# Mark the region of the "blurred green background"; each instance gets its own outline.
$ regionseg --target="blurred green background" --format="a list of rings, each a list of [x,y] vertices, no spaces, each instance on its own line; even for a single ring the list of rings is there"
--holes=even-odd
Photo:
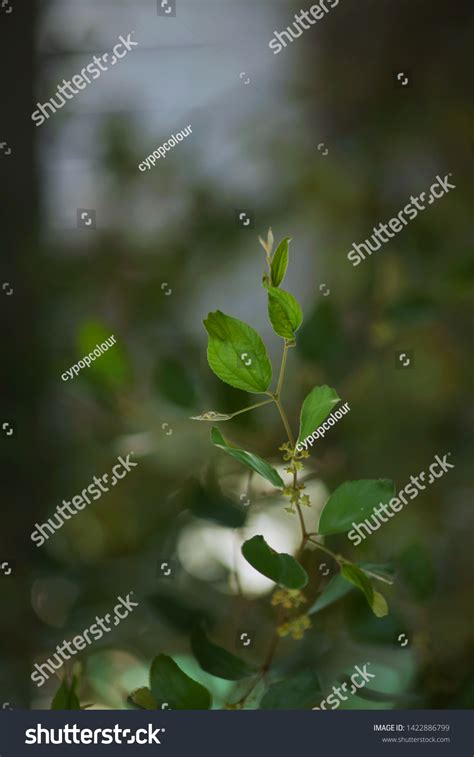
[[[241,540],[262,531],[272,545],[295,551],[297,523],[270,492],[211,445],[208,425],[189,418],[205,410],[235,411],[253,400],[218,381],[207,366],[203,319],[216,308],[248,322],[263,336],[277,372],[281,348],[268,323],[261,280],[265,257],[256,237],[272,226],[276,238],[293,237],[286,287],[301,301],[305,320],[288,365],[283,399],[294,431],[303,399],[315,384],[329,383],[352,409],[313,449],[307,468],[313,508],[304,515],[313,524],[329,492],[347,479],[390,477],[398,489],[439,455],[451,452],[455,467],[356,550],[342,537],[328,538],[327,545],[353,559],[394,564],[397,582],[386,593],[392,613],[378,621],[354,593],[313,616],[313,625],[301,641],[282,640],[273,663],[277,680],[310,666],[319,673],[325,692],[352,666],[369,660],[377,671],[374,694],[342,704],[352,708],[465,708],[474,706],[472,445],[473,142],[472,49],[474,13],[470,2],[344,0],[323,20],[275,57],[267,48],[274,29],[283,30],[302,6],[294,3],[179,2],[176,19],[159,18],[153,1],[76,3],[60,0],[22,9],[3,32],[3,58],[21,60],[17,82],[7,82],[5,134],[15,153],[1,162],[5,282],[13,280],[14,296],[1,299],[7,329],[4,341],[4,417],[15,425],[15,436],[1,441],[5,473],[1,556],[14,562],[14,576],[2,578],[1,696],[14,707],[49,708],[60,678],[39,689],[29,680],[33,664],[47,659],[62,640],[73,638],[132,589],[141,605],[107,637],[82,653],[81,703],[100,708],[124,708],[131,689],[146,684],[151,658],[167,653],[213,692],[215,708],[238,700],[245,688],[202,673],[189,650],[189,631],[198,618],[206,618],[213,639],[258,665],[265,659],[274,622],[269,583],[237,559]],[[40,128],[29,125],[34,103],[52,96],[57,85],[134,28],[141,45]],[[72,519],[40,549],[30,541],[30,531],[97,476],[110,471],[117,455],[133,451],[139,464],[123,482]],[[457,187],[356,269],[345,257],[353,242],[359,242],[448,171]],[[285,434],[271,405],[222,425],[224,435],[280,466]],[[61,382],[61,374],[89,351],[98,334],[115,335],[118,344],[72,381]],[[190,124],[194,133],[148,172],[139,172],[137,164],[175,132]],[[305,563],[312,580],[306,593],[312,601],[329,580],[319,570],[321,554],[309,551]],[[77,207],[97,210],[96,230],[76,228]],[[396,369],[395,352],[414,350],[414,369]],[[256,634],[251,650],[237,650],[236,634],[243,628]],[[234,210],[246,209],[255,215],[255,228],[238,228]],[[396,88],[395,71],[410,70],[411,86]],[[172,578],[162,576],[162,561],[175,564]],[[237,504],[224,506],[214,482]],[[404,649],[396,642],[400,631],[410,640]],[[245,597],[238,592],[236,568]]]

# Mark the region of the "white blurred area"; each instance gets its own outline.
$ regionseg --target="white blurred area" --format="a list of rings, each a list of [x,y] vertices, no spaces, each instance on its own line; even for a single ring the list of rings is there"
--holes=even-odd
[[[221,591],[231,594],[237,594],[240,586],[245,595],[255,597],[263,595],[274,589],[275,584],[255,570],[244,558],[241,553],[241,547],[244,542],[256,535],[263,535],[269,546],[279,552],[295,555],[301,543],[301,531],[297,513],[291,514],[283,509],[288,506],[289,500],[283,496],[273,497],[265,503],[265,499],[260,495],[274,493],[273,489],[268,484],[268,491],[262,493],[262,487],[259,482],[258,489],[259,501],[254,505],[250,504],[247,522],[244,528],[239,530],[224,527],[196,519],[182,530],[177,547],[178,557],[185,570],[201,580],[216,580],[221,573],[223,567],[230,572],[229,581],[219,587]],[[311,506],[302,508],[307,530],[315,531],[320,513],[328,497],[328,491],[322,482],[314,479],[307,482],[305,493],[310,496]],[[235,488],[242,491],[246,488],[247,476],[242,476],[240,482]],[[251,487],[248,494],[250,500],[257,497],[257,491]],[[282,466],[278,471],[281,476],[286,475]]]

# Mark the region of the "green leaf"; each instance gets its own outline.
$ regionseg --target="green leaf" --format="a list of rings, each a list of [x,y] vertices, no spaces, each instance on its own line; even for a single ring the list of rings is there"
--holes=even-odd
[[[308,583],[308,575],[304,569],[292,556],[285,553],[278,553],[267,544],[263,536],[256,535],[242,545],[241,551],[246,560],[259,572],[268,578],[279,584],[291,589],[301,589]]]
[[[76,680],[74,677],[70,686],[66,680],[63,680],[52,701],[51,706],[51,710],[81,710],[80,703],[75,691],[76,684]]]
[[[137,689],[130,694],[129,699],[130,703],[141,709],[148,710],[155,710],[159,708],[149,688],[147,687],[143,687],[138,689]]]
[[[379,618],[385,617],[389,612],[388,604],[384,596],[379,592],[374,589],[374,594],[372,603],[371,608],[375,616]]]
[[[341,568],[341,574],[343,578],[361,590],[373,612],[378,618],[383,617],[388,614],[388,606],[386,601],[382,594],[374,590],[372,585],[365,573],[356,566],[352,564],[344,564]]]
[[[301,309],[297,301],[292,295],[285,291],[274,287],[268,287],[268,308],[269,318],[275,333],[283,338],[290,340],[294,339],[295,332],[301,324],[303,317]]]
[[[309,616],[324,609],[337,601],[344,596],[348,594],[353,590],[354,586],[350,583],[339,573],[331,579],[313,604],[307,612]],[[392,565],[382,565],[363,562],[356,565],[361,569],[366,568],[385,577],[392,577],[394,572]]]
[[[236,681],[254,675],[258,670],[254,667],[249,665],[244,661],[238,657],[232,654],[225,649],[211,642],[201,627],[197,626],[193,631],[191,637],[191,648],[198,662],[203,669],[210,674],[223,679]]]
[[[264,344],[261,338],[255,330],[244,322],[226,315],[220,311],[209,314],[204,324],[209,336],[207,356],[209,364],[213,372],[224,382],[236,388],[255,393],[263,393],[268,389],[272,376],[272,367]]]
[[[314,614],[332,604],[350,592],[352,587],[348,583],[340,574],[336,574],[330,581],[311,607],[307,612],[308,616]]]
[[[276,470],[263,459],[254,454],[238,448],[226,441],[217,427],[212,427],[211,432],[211,439],[214,444],[232,457],[245,465],[263,477],[276,487],[280,488],[284,488],[284,483]]]
[[[312,670],[305,670],[297,674],[287,678],[269,687],[260,704],[260,709],[267,710],[274,710],[283,709],[287,710],[298,709],[308,709],[312,707],[321,695],[321,686],[317,675]]]
[[[107,349],[108,345],[104,347],[105,351],[99,356],[95,355],[96,360],[92,360],[90,367],[80,371],[79,376],[83,379],[89,380],[100,384],[123,388],[131,377],[131,365],[124,348],[123,341],[118,334],[114,334],[114,329],[97,320],[83,322],[78,330],[77,341],[78,360],[90,354],[97,346],[105,343],[113,335],[117,341]]]
[[[304,400],[301,410],[300,417],[300,428],[298,442],[302,442],[316,430],[332,411],[333,407],[341,401],[336,391],[327,385],[314,387]]]
[[[271,264],[271,283],[273,287],[279,287],[285,276],[288,264],[288,249],[291,238],[285,238],[280,243],[274,253]]]
[[[351,527],[353,522],[358,522],[371,515],[376,506],[388,503],[390,499],[394,497],[394,485],[392,481],[384,479],[376,480],[362,480],[346,482],[339,486],[329,498],[324,507],[320,517],[318,530],[320,534],[325,535],[347,532]]]
[[[165,702],[170,709],[208,710],[211,705],[211,695],[206,688],[185,674],[173,660],[168,656],[161,654],[154,658],[150,671],[150,686],[152,694],[160,709]]]

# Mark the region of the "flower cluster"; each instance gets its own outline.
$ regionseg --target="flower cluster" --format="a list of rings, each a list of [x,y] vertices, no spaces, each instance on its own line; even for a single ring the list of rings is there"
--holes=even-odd
[[[286,609],[292,609],[297,607],[306,602],[306,599],[302,593],[302,592],[297,589],[279,589],[274,592],[271,601],[271,605],[276,606],[280,605]]]
[[[282,494],[290,499],[290,505],[284,509],[290,513],[295,513],[295,509],[297,505],[301,505],[309,507],[311,503],[308,495],[300,493],[306,488],[304,483],[298,483],[296,479],[297,472],[303,469],[303,465],[300,461],[300,459],[308,457],[309,453],[304,450],[299,452],[291,446],[288,441],[278,448],[285,453],[283,456],[284,461],[291,461],[289,465],[285,468],[286,472],[293,475],[293,486],[284,487]]]
[[[277,632],[278,636],[283,637],[291,635],[293,639],[298,640],[302,638],[306,630],[311,627],[311,621],[309,617],[303,614],[290,621],[282,623],[281,625],[277,627]]]

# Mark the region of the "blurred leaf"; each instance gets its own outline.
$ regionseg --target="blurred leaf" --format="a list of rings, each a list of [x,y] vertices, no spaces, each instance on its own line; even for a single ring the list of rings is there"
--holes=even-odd
[[[155,710],[159,708],[149,688],[147,687],[143,687],[138,689],[137,689],[131,693],[129,698],[130,702],[138,707],[138,708],[146,710]]]
[[[394,496],[394,485],[392,481],[384,479],[376,480],[362,480],[346,482],[339,486],[330,496],[321,513],[318,529],[320,534],[325,535],[347,532],[351,527],[354,520],[358,522],[371,515],[375,506],[388,503]]]
[[[422,544],[412,544],[404,550],[397,560],[401,576],[409,587],[414,597],[421,602],[429,599],[432,595],[436,587],[436,574],[431,555]]]
[[[170,709],[208,710],[211,705],[211,695],[206,688],[185,674],[174,661],[168,656],[161,654],[154,658],[150,671],[150,687],[153,696],[160,708],[165,702]]]
[[[204,324],[209,336],[207,353],[209,365],[215,374],[224,382],[236,388],[253,393],[264,393],[270,385],[272,374],[272,367],[264,344],[261,338],[253,328],[241,321],[226,315],[220,311],[209,314]]]
[[[216,484],[212,485],[208,482],[205,488],[196,478],[192,477],[187,481],[183,491],[184,499],[184,503],[196,517],[212,521],[229,528],[240,528],[244,525],[247,515],[245,509],[223,494]]]
[[[61,684],[54,697],[51,704],[51,710],[81,710],[80,702],[75,692],[76,684],[76,680],[74,676],[70,686],[65,678]]]
[[[341,573],[337,573],[328,583],[306,614],[310,615],[320,611],[348,594],[353,590],[354,586],[343,577]],[[361,562],[356,565],[361,569],[365,568],[384,577],[392,577],[394,572],[393,567],[389,564],[380,565],[371,563]]]
[[[314,387],[305,399],[302,405],[300,416],[300,429],[298,438],[298,442],[302,442],[305,438],[309,436],[316,430],[332,411],[333,407],[341,401],[336,391],[326,385]]]
[[[279,584],[291,589],[299,589],[305,586],[308,581],[308,575],[302,566],[291,556],[285,553],[278,553],[267,544],[263,536],[256,535],[242,545],[241,551],[246,560],[260,573]]]
[[[265,460],[254,454],[238,448],[226,441],[217,427],[211,428],[211,439],[214,444],[232,457],[245,465],[263,477],[276,487],[283,488],[284,484],[277,471],[271,466]]]
[[[275,710],[282,709],[286,710],[299,709],[310,709],[315,703],[321,695],[321,686],[317,675],[312,670],[305,670],[299,673],[269,687],[262,700],[260,705],[260,709],[267,710]]]
[[[285,238],[280,243],[274,253],[271,264],[271,283],[273,287],[279,287],[285,276],[288,264],[288,249],[291,238]]]
[[[203,621],[210,622],[212,619],[207,611],[190,605],[187,597],[177,595],[176,592],[172,595],[162,592],[156,592],[152,595],[147,597],[147,601],[164,620],[179,631],[185,633],[189,633],[196,624]]]
[[[238,657],[232,654],[225,649],[211,642],[201,627],[197,626],[193,631],[191,637],[191,648],[200,666],[207,672],[217,677],[234,681],[254,675],[258,670],[254,667],[249,665],[244,661]]]
[[[415,323],[428,320],[432,318],[436,315],[436,309],[434,301],[429,297],[424,294],[418,293],[413,293],[404,296],[393,304],[387,307],[386,314],[391,320],[401,323],[409,323],[412,328]]]
[[[298,352],[306,359],[324,363],[329,370],[336,362],[347,361],[348,350],[340,319],[340,315],[334,304],[326,298],[322,298],[309,318],[306,317],[298,336],[297,347]]]
[[[294,339],[295,333],[302,323],[303,315],[299,304],[295,298],[289,293],[283,290],[271,286],[268,290],[268,310],[269,318],[275,333],[285,339],[290,340]]]
[[[118,388],[123,387],[130,378],[130,366],[123,347],[120,342],[120,337],[113,333],[113,329],[105,326],[101,321],[86,321],[80,326],[77,337],[77,342],[79,355],[78,360],[92,352],[97,345],[101,345],[110,337],[115,336],[116,342],[92,362],[89,368],[85,368],[80,371],[79,376],[93,379]]]
[[[342,577],[360,589],[366,598],[368,604],[376,617],[381,618],[388,614],[388,606],[386,601],[382,594],[375,590],[366,574],[356,566],[352,564],[343,564],[341,568],[341,573]]]
[[[352,586],[347,582],[339,572],[333,577],[308,611],[307,614],[310,615],[315,613],[334,603],[339,599],[346,595],[352,590]]]
[[[407,623],[395,612],[391,609],[390,613],[381,618],[375,616],[361,592],[353,592],[351,599],[346,603],[344,615],[348,630],[353,638],[362,644],[383,644],[391,646],[397,643],[398,636],[402,631],[407,635],[411,633]]]
[[[173,357],[165,357],[160,360],[156,373],[156,381],[157,387],[161,395],[169,401],[181,407],[188,408],[196,406],[196,396],[195,383],[183,363]]]

